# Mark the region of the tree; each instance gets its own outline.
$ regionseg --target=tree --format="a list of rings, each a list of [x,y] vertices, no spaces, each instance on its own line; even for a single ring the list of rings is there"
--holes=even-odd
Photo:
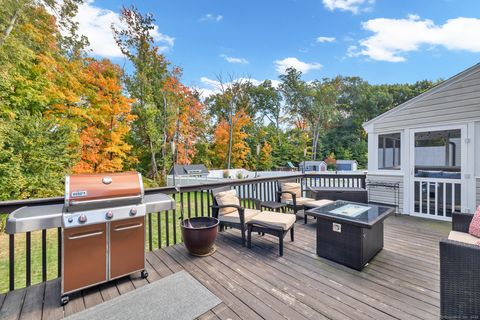
[[[170,134],[169,141],[175,141],[177,154],[175,156],[176,162],[182,164],[190,164],[197,153],[196,147],[197,139],[202,133],[205,127],[205,121],[206,117],[204,105],[200,101],[197,93],[181,83],[176,77],[170,77],[165,84],[165,89],[168,93],[170,104],[174,106],[176,111],[170,122]]]
[[[166,81],[171,75],[168,69],[169,64],[163,55],[159,53],[159,48],[155,45],[151,32],[155,28],[153,15],[149,14],[143,15],[133,6],[129,8],[122,7],[120,20],[127,28],[117,28],[112,25],[115,39],[122,52],[133,64],[134,72],[125,79],[127,89],[136,102],[134,106],[134,113],[138,119],[134,124],[134,141],[140,145],[147,145],[150,156],[150,165],[151,177],[160,182],[165,181],[168,162],[167,151],[168,119],[174,112],[167,102],[167,93],[164,87]],[[161,152],[160,171],[157,157]]]
[[[249,102],[249,95],[248,93],[251,86],[251,83],[243,78],[236,78],[232,75],[228,75],[228,82],[221,75],[217,76],[218,84],[218,89],[220,92],[208,98],[207,102],[213,115],[216,116],[219,127],[224,121],[229,129],[228,134],[228,141],[226,153],[227,155],[227,159],[226,168],[230,170],[232,162],[232,151],[234,136],[234,130],[237,126],[237,121],[241,120],[243,116],[247,116],[250,122],[251,117],[247,115],[251,111],[251,106]]]
[[[320,136],[321,133],[329,129],[333,122],[337,114],[336,104],[339,90],[340,83],[339,78],[336,78],[331,80],[327,79],[323,79],[323,81],[314,81],[310,86],[310,93],[313,97],[311,105],[307,105],[307,109],[300,110],[300,112],[310,124],[313,136],[312,149],[312,159],[316,160]]]
[[[62,52],[59,46],[61,36],[56,24],[55,18],[42,7],[27,7],[22,15],[25,17],[13,31],[11,35],[0,49],[0,102],[0,115],[12,117],[19,113],[44,113],[50,111],[58,105],[73,106],[79,102],[82,89],[79,80],[81,71],[83,67],[82,60],[69,60]]]
[[[30,12],[40,8],[52,12],[57,23],[56,24],[61,32],[61,36],[58,38],[59,42],[59,49],[66,55],[71,58],[77,58],[81,55],[82,51],[88,44],[88,40],[85,36],[77,34],[78,28],[78,23],[74,19],[78,11],[78,6],[82,4],[84,0],[64,0],[60,1],[54,0],[4,0],[0,9],[0,48],[6,41],[18,25],[27,22],[31,17]]]
[[[340,84],[340,78],[317,80],[309,84],[301,80],[301,72],[289,67],[284,74],[280,76],[281,82],[280,87],[289,112],[300,126],[303,122],[308,124],[311,133],[312,159],[317,159],[318,146],[321,132],[328,128],[332,123],[336,113],[336,105]]]
[[[83,98],[85,102],[80,106],[88,111],[81,130],[80,137],[82,148],[80,162],[73,168],[74,172],[80,173],[121,171],[125,169],[125,164],[132,146],[125,141],[125,137],[130,130],[130,126],[135,117],[130,113],[132,100],[123,95],[121,83],[121,69],[107,60],[96,61],[90,59],[84,73],[83,83],[87,90]],[[136,162],[132,159],[128,159],[128,163]]]
[[[265,142],[261,148],[260,151],[258,166],[258,169],[263,170],[271,170],[273,166],[273,159],[271,155],[272,150],[272,146],[267,142]]]
[[[283,109],[281,102],[282,98],[280,92],[274,88],[270,80],[266,80],[257,86],[252,86],[249,93],[251,99],[251,103],[255,110],[261,114],[260,122],[263,122],[263,117],[266,117],[275,127],[275,131],[278,139],[279,132],[282,119],[281,118]]]
[[[222,119],[215,129],[214,138],[214,151],[217,158],[217,164],[222,168],[229,168],[231,162],[234,167],[241,168],[246,166],[248,157],[250,153],[250,149],[245,140],[248,136],[245,132],[245,127],[251,124],[251,118],[242,110],[238,110],[233,116],[230,123],[226,119]],[[228,152],[232,150],[232,149],[236,151],[230,155]]]
[[[51,118],[46,118],[39,115],[20,115],[13,121],[0,121],[0,183],[2,187],[0,191],[0,200],[57,196],[62,195],[64,191],[63,181],[65,176],[69,171],[72,164],[76,162],[78,151],[78,139],[74,127],[67,123]]]

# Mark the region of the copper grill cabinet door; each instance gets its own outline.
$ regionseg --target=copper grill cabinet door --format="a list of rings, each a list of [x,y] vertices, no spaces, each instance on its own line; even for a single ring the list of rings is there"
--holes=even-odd
[[[99,283],[107,281],[107,244],[106,223],[98,224],[68,229],[64,229],[63,234],[63,288],[62,292],[65,293],[73,291]]]
[[[83,174],[75,174],[67,177],[65,194],[67,207],[84,202],[89,202],[97,200],[102,200],[129,197],[141,197],[143,192],[143,188],[141,184],[141,176],[136,172],[124,172],[120,173]]]
[[[111,222],[110,227],[110,279],[117,278],[137,271],[141,271],[145,269],[145,216],[136,218],[114,221]]]

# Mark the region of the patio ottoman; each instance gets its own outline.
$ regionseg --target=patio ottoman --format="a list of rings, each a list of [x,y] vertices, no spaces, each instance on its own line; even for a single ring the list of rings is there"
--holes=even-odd
[[[294,241],[294,224],[296,220],[296,214],[287,214],[269,211],[262,211],[262,212],[253,217],[247,224],[248,229],[247,244],[248,248],[251,248],[251,236],[252,232],[259,232],[263,234],[269,234],[275,236],[279,238],[279,255],[283,257],[283,239],[290,230],[291,241]]]

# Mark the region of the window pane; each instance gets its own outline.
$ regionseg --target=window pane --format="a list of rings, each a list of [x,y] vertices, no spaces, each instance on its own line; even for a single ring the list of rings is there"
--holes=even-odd
[[[401,166],[401,137],[400,133],[393,133],[395,134],[379,135],[378,148],[378,169],[400,170]]]
[[[448,130],[420,132],[415,133],[415,175],[418,177],[444,179],[461,179],[461,130],[457,129],[455,130]]]

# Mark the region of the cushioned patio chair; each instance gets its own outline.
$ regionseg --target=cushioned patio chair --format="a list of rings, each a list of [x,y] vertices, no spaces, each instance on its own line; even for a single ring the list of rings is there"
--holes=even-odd
[[[286,203],[287,207],[294,211],[295,216],[300,210],[305,210],[304,204],[311,202],[316,200],[308,197],[302,197],[302,188],[301,184],[294,178],[291,179],[284,179],[278,180],[276,196],[277,196],[277,202]],[[307,215],[304,214],[305,224],[307,220]]]
[[[251,248],[252,232],[258,232],[263,235],[268,234],[275,236],[279,238],[279,255],[283,257],[283,240],[286,235],[290,230],[290,235],[292,243],[294,240],[294,226],[296,219],[296,215],[292,214],[275,212],[271,211],[262,211],[247,222],[248,230],[248,236],[247,240],[248,248]]]
[[[221,232],[227,227],[238,229],[241,231],[242,245],[246,246],[246,235],[245,235],[247,228],[246,223],[256,215],[260,213],[260,201],[256,199],[252,199],[246,198],[242,199],[238,198],[234,189],[230,189],[230,187],[220,187],[212,190],[212,216],[219,219],[219,228]],[[246,206],[251,206],[249,207],[245,207],[241,205],[242,202]]]
[[[473,217],[473,214],[468,214],[452,213],[452,230],[448,238],[440,241],[440,297],[441,319],[478,319],[480,312],[480,246],[476,244],[480,239],[473,236],[468,233],[470,223]]]

